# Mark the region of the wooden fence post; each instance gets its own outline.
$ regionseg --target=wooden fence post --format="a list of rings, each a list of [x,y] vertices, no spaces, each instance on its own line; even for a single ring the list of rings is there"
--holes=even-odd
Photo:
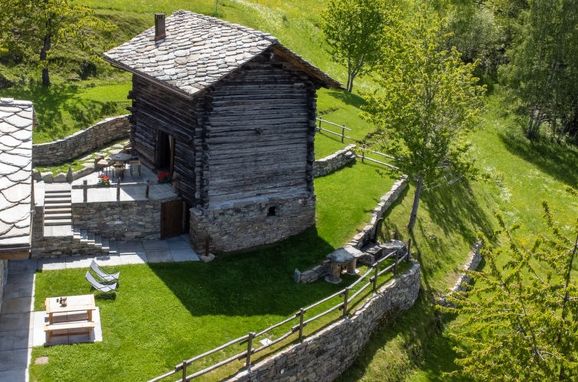
[[[148,180],[147,181],[145,192],[145,198],[148,199],[149,199],[150,187],[151,182],[152,181]]]
[[[412,244],[411,238],[408,239],[407,250],[407,256],[408,254],[407,258],[408,262],[410,260],[411,252],[411,242]]]
[[[303,308],[301,308],[299,312],[299,340],[301,343],[303,336],[303,328],[304,316],[305,312]]]
[[[344,298],[343,307],[343,315],[344,319],[347,315],[348,307],[348,300],[350,288],[349,287],[345,288],[345,289],[343,293]]]
[[[120,201],[120,178],[117,179],[116,196],[116,200],[119,201]]]
[[[373,293],[376,293],[377,289],[377,282],[379,270],[379,263],[375,262],[377,263],[373,264],[374,272],[374,276],[372,282]]]
[[[344,143],[345,135],[345,126],[341,126],[341,142]]]
[[[365,157],[365,151],[362,147],[361,159],[362,163],[364,163]]]
[[[87,180],[83,180],[83,202],[86,203],[87,203],[87,192],[88,194]]]
[[[321,132],[321,127],[322,123],[321,119],[318,119],[318,131]]]
[[[248,335],[247,349],[246,362],[246,368],[250,370],[251,364],[251,357],[253,349],[252,350],[252,345],[255,334],[254,332],[250,332]]]
[[[182,364],[182,382],[186,382],[187,380],[187,363],[185,359]]]

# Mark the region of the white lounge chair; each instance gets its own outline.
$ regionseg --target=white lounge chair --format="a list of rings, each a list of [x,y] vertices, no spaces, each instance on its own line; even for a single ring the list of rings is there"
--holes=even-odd
[[[116,291],[117,285],[117,283],[111,284],[102,284],[97,281],[92,275],[89,270],[88,272],[87,270],[85,277],[86,279],[90,284],[93,288],[101,292],[106,293]]]
[[[98,265],[95,260],[92,260],[91,264],[90,265],[90,269],[95,272],[95,273],[101,280],[109,283],[112,282],[116,282],[119,280],[120,272],[112,273],[108,273],[101,269]]]

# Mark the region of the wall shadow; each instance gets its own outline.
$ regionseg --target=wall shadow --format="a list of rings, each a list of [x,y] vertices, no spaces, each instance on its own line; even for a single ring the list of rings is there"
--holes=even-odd
[[[316,229],[310,229],[305,232],[271,247],[251,252],[217,257],[213,263],[148,264],[150,268],[166,284],[189,312],[194,316],[209,315],[244,316],[271,314],[287,316],[295,312],[300,308],[315,302],[345,287],[353,278],[339,285],[332,285],[320,280],[314,284],[298,284],[293,281],[293,273],[296,268],[302,271],[320,263],[334,248],[318,236]]]
[[[535,142],[530,141],[521,134],[517,132],[503,132],[498,135],[507,150],[511,153],[537,166],[544,172],[550,175],[569,186],[574,187],[578,184],[578,147],[568,144],[559,144],[551,142],[544,138],[541,141]]]

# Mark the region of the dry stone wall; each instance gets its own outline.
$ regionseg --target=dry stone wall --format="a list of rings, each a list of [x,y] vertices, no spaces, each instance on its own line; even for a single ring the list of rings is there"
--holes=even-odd
[[[103,147],[114,141],[127,138],[130,132],[130,125],[127,114],[123,116],[108,118],[86,129],[59,140],[46,143],[33,145],[33,164],[36,166],[48,166],[57,165],[66,162]]]
[[[356,156],[354,150],[356,145],[352,144],[343,149],[336,152],[328,156],[314,162],[313,171],[314,177],[320,177],[325,176],[354,163],[356,159]]]
[[[297,197],[288,199],[268,199],[262,202],[250,202],[214,209],[191,209],[190,228],[190,235],[196,250],[202,253],[205,249],[205,238],[210,237],[210,252],[225,253],[249,250],[256,247],[274,243],[300,233],[315,224],[315,197]]]
[[[348,244],[358,249],[361,249],[369,243],[374,238],[380,219],[382,219],[389,208],[393,205],[406,189],[408,185],[407,177],[403,177],[393,185],[389,192],[382,197],[376,207],[374,208],[370,222],[357,234],[354,237]]]
[[[254,365],[250,372],[244,371],[239,373],[228,380],[230,382],[248,382],[271,381],[285,382],[306,381],[319,382],[332,381],[344,372],[355,360],[383,318],[391,315],[396,312],[409,309],[415,302],[418,296],[420,287],[420,265],[414,261],[410,269],[385,286],[374,296],[368,299],[362,308],[346,319],[336,322],[300,343],[293,345],[281,352]]]
[[[161,212],[162,200],[146,200],[141,201],[102,202],[96,203],[74,203],[72,206],[72,221],[75,228],[85,229],[106,238],[120,240],[143,239],[159,239],[161,230]]]

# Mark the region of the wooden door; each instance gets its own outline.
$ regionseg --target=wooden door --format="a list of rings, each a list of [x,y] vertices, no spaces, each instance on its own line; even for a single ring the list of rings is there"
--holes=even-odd
[[[180,234],[184,233],[185,226],[183,210],[184,209],[182,200],[175,200],[163,203],[161,209],[161,239],[164,239],[180,235]]]

